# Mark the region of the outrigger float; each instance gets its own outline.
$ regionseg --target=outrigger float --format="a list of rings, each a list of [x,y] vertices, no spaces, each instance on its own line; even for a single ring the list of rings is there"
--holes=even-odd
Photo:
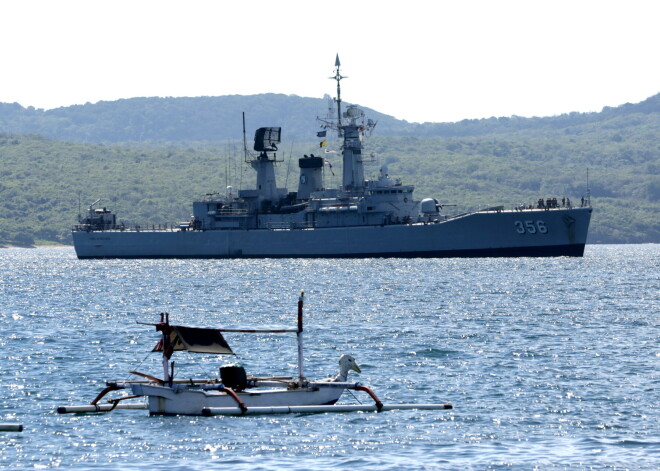
[[[304,413],[407,410],[413,409],[424,410],[452,409],[451,404],[384,404],[370,388],[359,383],[347,382],[349,370],[353,370],[359,373],[360,369],[352,356],[344,354],[339,359],[340,372],[336,377],[319,381],[309,381],[304,377],[303,360],[303,290],[298,301],[298,326],[294,328],[256,330],[250,329],[211,329],[179,326],[170,324],[168,314],[162,312],[160,322],[155,324],[139,323],[154,326],[163,335],[153,351],[162,353],[164,379],[134,371],[130,372],[143,380],[106,382],[106,386],[89,405],[57,407],[58,413],[90,413],[107,412],[117,409],[148,409],[151,415],[190,415],[198,416]],[[234,354],[222,335],[223,332],[238,333],[296,333],[298,350],[298,377],[248,377],[242,366],[233,365],[220,368],[220,378],[174,380],[174,362],[169,362],[174,351],[228,355]],[[364,392],[373,400],[373,404],[336,405],[345,389]],[[133,394],[101,401],[108,393],[120,390],[130,390]],[[146,397],[146,402],[129,402]]]

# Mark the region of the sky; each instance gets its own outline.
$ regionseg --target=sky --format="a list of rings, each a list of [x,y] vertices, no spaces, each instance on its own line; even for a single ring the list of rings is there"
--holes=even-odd
[[[524,0],[407,0],[403,1],[339,0],[324,2],[293,0],[180,0],[8,0],[1,5],[0,102],[45,109],[135,97],[219,96],[276,93],[318,98],[335,95],[334,68],[336,53],[341,59],[342,99],[411,122],[446,122],[502,116],[549,116],[572,112],[600,111],[604,107],[638,102],[660,92],[660,0]]]

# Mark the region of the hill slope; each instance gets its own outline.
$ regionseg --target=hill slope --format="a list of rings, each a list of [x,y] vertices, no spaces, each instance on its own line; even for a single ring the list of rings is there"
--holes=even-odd
[[[367,141],[368,151],[378,157],[367,169],[367,175],[374,175],[381,164],[388,164],[390,174],[401,178],[405,184],[415,184],[417,199],[432,196],[444,203],[457,204],[455,212],[498,204],[510,205],[535,202],[539,197],[568,196],[576,203],[585,193],[588,168],[594,211],[589,242],[660,242],[660,109],[657,95],[642,103],[604,110],[600,113],[566,115],[552,118],[504,118],[443,125],[418,125],[393,121],[401,132],[384,135],[380,121],[377,135]],[[46,242],[70,243],[70,227],[75,223],[79,210],[101,196],[104,205],[114,208],[123,221],[156,224],[188,220],[193,199],[228,186],[247,188],[254,186],[254,172],[243,164],[239,129],[233,136],[235,142],[213,143],[203,134],[181,135],[190,123],[178,127],[163,117],[162,128],[146,127],[146,123],[155,122],[158,112],[154,110],[152,119],[144,121],[142,130],[154,141],[120,145],[53,140],[37,135],[0,132],[0,244],[28,245]],[[278,168],[278,186],[295,187],[298,156],[318,150],[318,142],[310,138],[292,143],[284,130],[285,163]],[[88,142],[105,128],[107,135],[134,136],[135,126],[117,130],[104,118],[91,125],[88,119],[68,117],[64,118],[70,127],[54,127],[78,135],[89,125]],[[286,116],[294,123],[302,111],[278,108],[279,99],[289,104],[288,97],[278,96],[260,116],[254,111],[256,125],[283,124],[274,121],[277,116]],[[3,105],[1,116],[17,113],[19,124],[29,110],[6,111],[13,105]],[[451,138],[415,133],[411,129],[430,130],[436,128]],[[159,141],[156,137],[170,125],[169,138]],[[188,143],[170,141],[179,134]],[[334,157],[333,166],[340,168],[339,157]],[[304,131],[313,137],[317,127]],[[237,97],[236,109],[245,108]],[[326,185],[339,185],[336,177]]]
[[[282,126],[284,140],[305,142],[314,138],[319,127],[316,116],[325,116],[328,111],[328,99],[304,98],[279,94],[262,94],[249,96],[230,96],[187,98],[136,98],[67,107],[47,110],[24,108],[17,104],[0,104],[0,131],[21,134],[39,134],[52,139],[94,143],[148,142],[152,143],[175,142],[223,142],[240,139],[242,135],[242,112],[246,115],[248,135],[261,126]],[[628,104],[615,108],[605,108],[601,113],[571,113],[553,117],[535,118],[512,117],[466,120],[456,123],[408,123],[366,108],[367,116],[379,122],[376,129],[378,136],[462,137],[512,133],[524,130],[561,129],[574,126],[603,123],[616,117],[633,114],[650,115],[660,111],[660,93],[638,104]]]

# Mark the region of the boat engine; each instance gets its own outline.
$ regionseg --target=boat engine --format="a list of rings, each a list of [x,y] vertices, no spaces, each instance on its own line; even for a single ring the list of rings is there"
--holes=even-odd
[[[220,370],[220,375],[223,385],[234,390],[241,391],[247,387],[247,376],[244,367],[239,365],[234,364],[221,367]]]

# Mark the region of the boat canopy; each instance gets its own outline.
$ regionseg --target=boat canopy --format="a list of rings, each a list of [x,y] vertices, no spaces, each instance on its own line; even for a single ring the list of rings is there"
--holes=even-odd
[[[181,351],[183,350],[195,353],[199,353],[222,354],[233,355],[234,353],[218,329],[197,328],[171,325],[170,338],[169,338],[174,351]],[[151,352],[163,352],[163,341],[162,338]]]

